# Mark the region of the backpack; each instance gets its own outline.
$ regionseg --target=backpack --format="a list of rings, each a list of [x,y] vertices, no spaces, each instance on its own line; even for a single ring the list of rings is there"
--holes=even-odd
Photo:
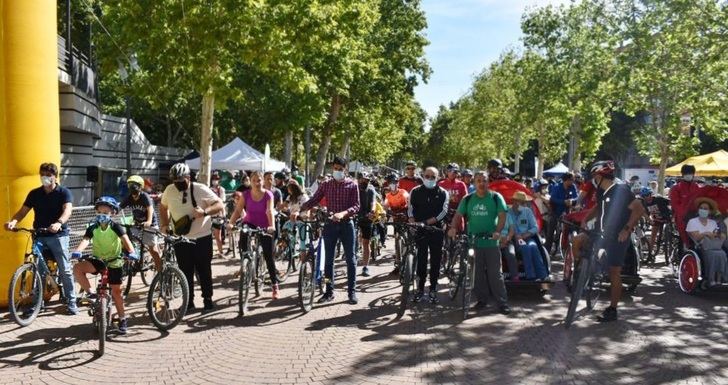
[[[474,192],[467,195],[463,198],[463,201],[467,209],[467,205],[468,205],[470,200],[475,193],[476,192]],[[502,195],[501,194],[495,191],[491,191],[493,194],[493,201],[497,208],[498,202],[497,196],[498,196]],[[466,213],[462,215],[464,216],[463,217],[467,219],[467,210]]]

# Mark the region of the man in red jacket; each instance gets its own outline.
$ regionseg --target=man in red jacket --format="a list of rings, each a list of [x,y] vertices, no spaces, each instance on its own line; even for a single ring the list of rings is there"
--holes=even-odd
[[[408,193],[412,191],[412,189],[418,186],[423,184],[423,180],[419,176],[415,175],[416,165],[414,161],[408,161],[405,166],[405,175],[400,179],[398,184],[400,188],[406,190]]]
[[[696,170],[693,165],[686,164],[681,167],[682,179],[674,186],[670,190],[669,196],[671,203],[675,225],[679,232],[684,245],[688,245],[688,237],[685,231],[686,223],[685,216],[688,212],[690,203],[689,198],[701,188],[694,180]]]

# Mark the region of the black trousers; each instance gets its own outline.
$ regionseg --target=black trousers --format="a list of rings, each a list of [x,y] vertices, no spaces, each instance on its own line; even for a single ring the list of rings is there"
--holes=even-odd
[[[278,283],[278,275],[273,257],[273,253],[274,237],[271,235],[261,235],[259,238],[267,268],[272,283],[274,284]],[[239,242],[241,253],[247,251],[248,243],[248,235],[242,232],[241,231]],[[250,225],[248,226],[255,227]]]
[[[174,246],[175,251],[179,267],[184,274],[188,282],[190,302],[194,299],[194,274],[195,270],[198,272],[203,299],[211,299],[213,294],[213,289],[211,269],[211,264],[213,252],[212,249],[212,235],[209,235],[196,239],[194,244],[186,243],[180,243]]]
[[[436,232],[428,232],[425,236],[419,235],[416,242],[417,248],[417,274],[420,279],[418,289],[423,292],[427,276],[427,267],[428,249],[430,258],[430,278],[431,288],[436,289],[440,271],[444,234],[438,231]]]

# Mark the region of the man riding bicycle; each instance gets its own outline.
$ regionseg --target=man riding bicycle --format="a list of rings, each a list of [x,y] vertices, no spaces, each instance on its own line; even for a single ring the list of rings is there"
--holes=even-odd
[[[395,174],[390,174],[385,178],[387,186],[387,190],[383,205],[385,209],[389,210],[393,217],[392,222],[402,221],[406,221],[408,204],[410,197],[408,192],[398,186],[398,176]],[[399,254],[400,250],[396,248],[395,251],[397,253],[396,257],[395,267],[391,274],[396,276],[399,272],[399,262],[401,258]],[[395,239],[399,238],[399,234],[395,233]]]
[[[664,224],[671,220],[672,213],[670,207],[670,200],[660,195],[655,195],[652,189],[648,187],[642,187],[640,190],[641,201],[645,210],[645,217],[651,220],[652,225],[651,236],[649,246],[650,250],[655,250],[655,241],[659,233],[662,231]]]
[[[621,270],[624,264],[632,233],[644,211],[642,205],[635,197],[628,185],[615,180],[615,166],[613,161],[598,161],[593,164],[590,171],[592,183],[597,189],[597,205],[590,210],[582,221],[582,227],[586,228],[586,223],[596,217],[595,230],[601,235],[595,239],[591,239],[595,250],[605,249],[606,253],[606,262],[609,267],[609,276],[611,285],[610,296],[610,306],[605,309],[601,316],[597,317],[599,322],[605,322],[616,321],[618,317],[617,308],[622,290]]]
[[[67,223],[71,215],[73,198],[69,189],[58,184],[58,167],[52,163],[42,163],[39,169],[40,178],[42,186],[30,191],[21,207],[5,225],[6,230],[12,231],[16,226],[32,209],[34,213],[33,228],[38,229],[44,228],[49,231],[38,236],[37,241],[50,251],[58,265],[58,273],[62,283],[65,300],[67,301],[67,311],[70,316],[78,314],[75,291],[75,284],[71,269],[69,246],[69,229]]]
[[[156,212],[155,213],[152,198],[145,192],[141,190],[144,185],[144,181],[140,175],[133,175],[127,179],[127,183],[130,193],[121,203],[120,208],[130,208],[132,212],[132,217],[135,224],[148,228],[159,230],[159,224]],[[147,248],[153,258],[155,266],[155,269],[158,273],[162,268],[162,264],[157,236],[149,232],[142,232],[139,237]]]

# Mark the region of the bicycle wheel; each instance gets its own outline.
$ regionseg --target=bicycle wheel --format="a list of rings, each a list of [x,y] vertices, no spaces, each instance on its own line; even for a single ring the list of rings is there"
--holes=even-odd
[[[154,276],[156,271],[154,261],[150,253],[144,252],[145,248],[141,248],[139,257],[140,267],[139,274],[144,285],[148,287],[150,284]]]
[[[10,315],[14,322],[21,326],[26,326],[33,322],[39,313],[42,306],[42,284],[40,275],[34,265],[29,262],[20,266],[15,272],[12,278],[8,292],[8,302]]]
[[[127,278],[122,294],[123,298],[126,299],[130,290],[132,283],[133,277],[140,267],[140,261],[133,261],[125,260],[123,268],[123,274],[125,274]]]
[[[147,310],[154,325],[160,330],[166,331],[171,329],[178,325],[186,313],[189,300],[189,289],[187,280],[181,270],[175,266],[166,266],[163,271],[155,276],[150,285],[147,298]]]
[[[262,257],[262,253],[258,252],[253,259],[255,261],[254,265],[254,271],[255,273],[253,278],[255,293],[256,297],[260,296],[262,291],[264,282],[265,262]]]
[[[455,300],[459,292],[463,282],[462,267],[463,267],[461,263],[457,263],[452,266],[447,273],[448,283],[448,295],[451,300]]]
[[[310,255],[306,254],[306,258],[302,262],[299,269],[298,294],[299,294],[299,304],[303,312],[306,313],[312,309],[315,295],[315,279],[314,266],[311,259],[312,259]]]
[[[575,284],[572,289],[572,293],[565,321],[565,327],[570,327],[574,320],[578,303],[584,293],[585,288],[591,274],[590,275],[591,260],[588,258],[582,258],[577,270],[574,273],[574,278]]]
[[[467,319],[467,316],[470,308],[470,304],[472,292],[473,278],[471,275],[474,270],[470,266],[470,262],[466,260],[461,268],[462,272],[462,291],[461,289],[462,297],[462,308],[463,320]]]
[[[241,261],[240,272],[240,276],[238,288],[238,296],[239,316],[244,316],[248,311],[250,284],[253,277],[253,263],[249,257],[245,256]]]
[[[95,311],[96,323],[98,336],[99,346],[98,353],[99,351],[99,356],[103,356],[105,350],[105,346],[107,330],[108,323],[107,322],[107,306],[109,300],[106,295],[101,295],[97,304]]]
[[[408,304],[410,290],[415,272],[414,271],[414,263],[415,255],[409,253],[404,256],[403,260],[403,264],[400,272],[401,276],[401,287],[402,285],[401,294],[401,298],[400,307],[404,310]]]
[[[276,244],[276,248],[274,256],[274,260],[276,268],[278,275],[278,279],[279,283],[283,283],[288,277],[291,263],[291,259],[289,255],[290,251],[288,240],[279,240]]]

